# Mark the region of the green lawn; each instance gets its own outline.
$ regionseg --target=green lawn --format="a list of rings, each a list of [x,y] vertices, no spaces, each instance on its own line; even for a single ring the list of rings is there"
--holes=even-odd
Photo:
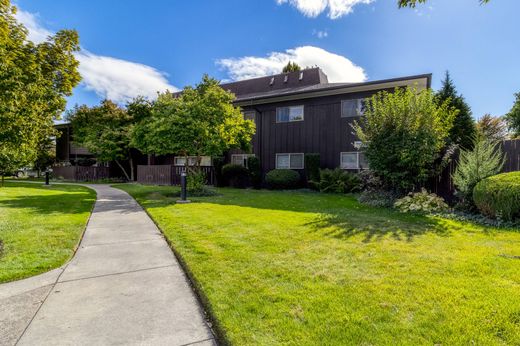
[[[44,187],[36,183],[23,183],[6,181],[4,187],[0,187],[0,238],[3,242],[3,249],[0,253],[0,283],[23,278],[45,272],[60,266],[71,258],[78,243],[87,221],[95,199],[95,192],[85,187],[69,185],[54,185],[50,187]]]
[[[189,268],[205,298],[221,332],[225,333],[227,341],[235,345],[463,345],[520,345],[520,258],[520,232],[513,230],[497,230],[448,220],[400,214],[389,210],[361,206],[353,197],[301,192],[280,192],[219,189],[220,196],[193,198],[195,203],[185,205],[175,204],[171,187],[145,187],[137,185],[118,185],[134,196],[147,210],[159,225]]]

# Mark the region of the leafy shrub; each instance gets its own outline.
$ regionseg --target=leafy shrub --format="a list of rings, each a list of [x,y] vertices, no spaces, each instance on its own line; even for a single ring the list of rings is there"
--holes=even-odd
[[[187,190],[189,194],[196,194],[201,192],[204,191],[207,182],[206,175],[203,171],[191,171],[188,173],[187,180]]]
[[[358,198],[358,201],[363,204],[374,207],[388,208],[393,206],[395,201],[399,196],[396,192],[385,190],[367,190],[362,192]]]
[[[247,164],[250,176],[250,181],[254,188],[258,189],[261,187],[262,183],[262,173],[260,159],[255,156],[251,156],[247,158]]]
[[[338,168],[333,170],[328,169],[320,170],[320,182],[319,184],[321,192],[342,193],[347,193],[359,191],[361,183],[360,178],[356,174],[344,171]]]
[[[225,186],[225,181],[222,174],[222,168],[225,164],[225,159],[222,157],[216,157],[214,158],[213,159],[213,165],[216,183],[216,186],[220,187]]]
[[[360,187],[362,191],[378,191],[385,190],[384,185],[381,179],[371,170],[361,170],[358,174],[358,176],[361,182]]]
[[[275,169],[267,173],[266,178],[266,182],[270,189],[293,189],[298,187],[300,183],[300,177],[299,173],[293,170],[287,169]]]
[[[249,172],[247,168],[241,165],[231,164],[227,164],[222,167],[222,175],[224,180],[229,186],[237,188],[245,188],[248,184],[249,176]]]
[[[420,192],[410,193],[406,196],[397,200],[394,204],[395,208],[402,212],[429,213],[437,213],[446,211],[450,208],[448,206],[442,198],[433,193],[428,193],[424,188]]]
[[[307,153],[309,154],[305,154],[304,158],[305,162],[305,169],[307,181],[319,182],[320,178],[320,154],[318,153]]]
[[[383,91],[378,93],[367,100],[363,117],[353,125],[356,134],[364,144],[364,151],[370,167],[392,190],[408,191],[423,183],[432,175],[435,162],[442,157],[441,152],[444,147],[457,111],[449,107],[448,102],[438,105],[432,90],[419,91],[408,88],[396,88],[394,92]]]
[[[473,194],[474,187],[482,180],[498,173],[502,168],[504,164],[504,157],[502,153],[498,148],[496,143],[486,138],[482,135],[479,135],[475,138],[472,150],[461,150],[458,164],[453,176],[453,181],[457,189],[457,197],[460,199],[462,210],[470,210],[474,209]]]
[[[512,172],[497,175],[487,178],[479,182],[475,187],[473,191],[473,200],[479,211],[486,216],[506,221],[513,221],[520,216],[520,172]]]

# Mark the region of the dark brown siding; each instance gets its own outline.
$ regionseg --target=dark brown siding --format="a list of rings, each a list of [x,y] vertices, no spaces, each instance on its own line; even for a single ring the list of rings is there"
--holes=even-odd
[[[244,107],[244,110],[257,110],[257,131],[253,143],[254,153],[260,158],[264,172],[270,171],[275,168],[275,159],[276,153],[319,153],[321,161],[322,168],[335,168],[340,166],[340,152],[356,151],[353,145],[357,138],[353,133],[352,124],[358,118],[341,118],[341,101],[347,99],[365,98],[371,96],[375,91],[371,92],[357,93],[345,95],[323,97],[294,101],[260,105],[253,107]],[[281,123],[276,123],[276,107],[293,106],[296,105],[304,105],[304,121]]]

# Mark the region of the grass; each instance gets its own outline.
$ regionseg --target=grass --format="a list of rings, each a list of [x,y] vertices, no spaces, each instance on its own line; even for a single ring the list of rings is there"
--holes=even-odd
[[[54,185],[50,187],[45,187],[35,183],[23,183],[6,181],[4,187],[0,187],[0,239],[3,243],[3,249],[0,254],[0,283],[20,279],[45,272],[58,267],[71,258],[83,232],[95,199],[95,192],[85,187],[69,185]]]
[[[520,232],[513,230],[499,230],[451,220],[405,214],[362,206],[353,197],[302,192],[285,192],[220,189],[218,196],[191,199],[195,202],[185,205],[175,204],[174,188],[133,185],[118,185],[139,201],[158,224],[190,271],[224,340],[234,345],[459,345],[463,344],[492,345],[520,344],[520,258]]]

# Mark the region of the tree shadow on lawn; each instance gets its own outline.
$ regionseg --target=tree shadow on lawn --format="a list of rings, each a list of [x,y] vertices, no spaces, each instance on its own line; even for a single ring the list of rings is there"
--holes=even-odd
[[[11,187],[16,188],[25,187],[33,189],[31,190],[54,191],[63,192],[63,194],[51,194],[53,195],[44,194],[40,195],[18,196],[0,198],[0,208],[26,209],[35,214],[51,214],[55,213],[60,214],[69,214],[84,213],[86,210],[85,203],[94,203],[96,198],[94,192],[90,193],[84,187],[68,185],[67,186],[59,185],[54,185],[50,187],[45,187],[34,184],[10,184],[0,189],[0,193]]]
[[[356,237],[364,235],[363,242],[380,241],[388,236],[396,240],[412,242],[415,237],[430,233],[442,236],[449,236],[452,232],[461,230],[462,226],[442,219],[414,214],[404,214],[390,209],[369,207],[359,203],[354,196],[300,192],[279,192],[267,191],[265,195],[255,195],[256,191],[251,191],[251,198],[234,198],[226,194],[222,197],[194,200],[198,202],[225,205],[232,205],[253,208],[318,214],[313,221],[302,224],[308,227],[314,232],[318,232],[325,236],[341,239]],[[284,202],[284,195],[288,199]]]

